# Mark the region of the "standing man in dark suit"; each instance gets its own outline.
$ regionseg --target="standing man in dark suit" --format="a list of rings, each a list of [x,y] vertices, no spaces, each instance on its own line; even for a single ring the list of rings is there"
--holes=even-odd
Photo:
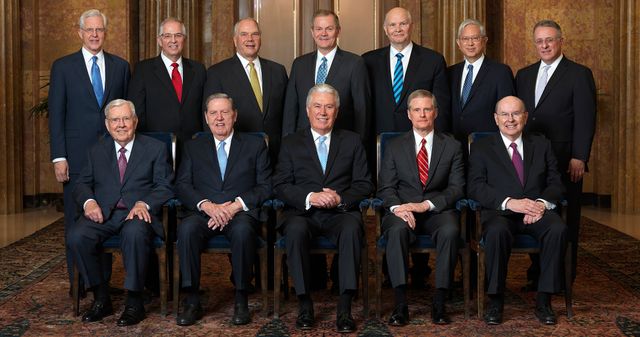
[[[134,134],[138,122],[132,102],[119,99],[110,102],[105,109],[105,125],[110,135],[91,148],[85,165],[72,194],[76,205],[84,211],[68,236],[68,243],[86,285],[93,290],[94,300],[92,307],[82,317],[83,322],[99,321],[104,317],[112,314],[113,310],[108,290],[108,280],[104,279],[99,254],[101,243],[114,235],[120,235],[122,256],[125,268],[125,286],[127,293],[125,309],[116,324],[120,326],[135,325],[145,318],[142,292],[154,234],[162,237],[164,233],[160,217],[163,204],[174,196],[171,188],[172,170],[168,163],[166,145],[154,139]]]
[[[252,18],[247,18],[237,22],[234,27],[234,35],[233,40],[236,51],[235,55],[210,67],[207,72],[207,81],[204,88],[204,98],[214,93],[224,92],[232,98],[237,109],[237,121],[233,129],[242,132],[265,132],[269,137],[269,150],[273,163],[277,157],[282,136],[282,128],[283,110],[287,80],[286,69],[280,64],[258,56],[261,45],[261,32],[258,23]]]
[[[57,60],[52,64],[48,97],[50,143],[51,157],[57,182],[63,183],[64,197],[65,235],[69,233],[77,215],[77,209],[72,196],[73,186],[78,178],[81,170],[85,165],[89,148],[99,140],[105,133],[103,109],[104,105],[114,99],[125,97],[130,76],[129,63],[121,58],[103,51],[103,46],[107,31],[107,17],[97,9],[92,9],[85,12],[80,16],[78,34],[83,44],[81,50]],[[68,246],[66,246],[67,268],[71,284],[73,264]],[[111,267],[105,273],[105,278],[109,278]]]
[[[271,194],[270,176],[271,172],[269,157],[266,144],[262,138],[235,132],[234,127],[237,117],[237,111],[233,104],[232,98],[222,92],[208,96],[206,103],[205,119],[214,137],[204,136],[187,142],[176,182],[177,195],[187,210],[188,216],[184,218],[178,227],[178,249],[183,288],[187,293],[184,311],[177,317],[177,324],[184,326],[192,325],[203,316],[203,311],[199,298],[199,289],[201,269],[201,253],[210,238],[217,235],[225,235],[231,243],[231,258],[235,288],[235,303],[232,324],[242,325],[250,323],[247,289],[253,270],[261,205]]]
[[[318,50],[304,55],[295,59],[292,66],[286,92],[283,121],[283,137],[299,130],[307,130],[310,124],[306,109],[307,105],[305,101],[309,90],[316,84],[327,83],[336,89],[339,93],[341,105],[340,114],[336,121],[336,128],[353,131],[359,134],[362,140],[366,140],[369,136],[370,116],[370,88],[365,64],[361,57],[341,49],[337,46],[337,42],[341,27],[337,16],[333,11],[325,10],[319,10],[314,14],[311,32]]]
[[[560,26],[552,20],[542,20],[535,24],[533,31],[534,42],[541,60],[518,71],[516,75],[516,87],[518,95],[524,102],[527,110],[532,114],[526,131],[541,132],[550,140],[566,190],[568,206],[567,213],[568,239],[571,243],[573,263],[572,274],[575,280],[580,218],[583,177],[586,170],[595,131],[596,115],[596,92],[594,79],[590,69],[574,62],[565,57],[562,52],[563,37]]]
[[[497,103],[494,119],[501,132],[472,143],[469,161],[468,188],[468,196],[480,202],[482,206],[481,220],[483,229],[482,235],[486,252],[486,276],[490,301],[484,320],[489,326],[502,323],[503,304],[508,262],[515,233],[529,234],[540,242],[541,251],[540,256],[541,272],[537,290],[535,316],[544,324],[551,325],[556,323],[556,317],[551,307],[550,300],[551,295],[560,291],[562,287],[562,273],[567,227],[557,212],[551,211],[560,200],[564,189],[557,168],[557,163],[550,142],[542,136],[523,134],[528,115],[523,102],[515,96],[507,96]]]
[[[459,25],[456,42],[464,57],[464,61],[456,64],[448,68],[449,81],[451,85],[451,113],[449,122],[452,126],[451,130],[458,140],[466,144],[468,135],[473,132],[490,132],[498,130],[493,117],[496,102],[507,96],[515,95],[512,70],[506,65],[487,58],[484,54],[486,45],[488,39],[486,35],[485,28],[480,22],[474,19],[466,19]]]
[[[390,141],[385,150],[378,181],[378,197],[382,199],[387,212],[382,221],[382,231],[387,238],[386,257],[390,276],[395,295],[395,309],[389,320],[390,325],[403,326],[408,323],[409,317],[406,293],[409,245],[416,240],[416,234],[430,234],[436,244],[436,290],[434,295],[431,315],[433,324],[448,324],[450,321],[445,312],[445,299],[452,284],[460,238],[459,226],[459,215],[455,208],[456,201],[464,196],[465,175],[462,148],[459,142],[449,135],[434,132],[434,126],[438,111],[436,99],[433,94],[420,88],[409,95],[407,115],[413,126],[412,130]]]
[[[278,227],[286,239],[287,259],[299,302],[299,310],[296,327],[303,330],[311,329],[315,322],[313,304],[310,294],[311,268],[309,249],[310,239],[319,234],[330,239],[338,248],[340,297],[337,312],[336,329],[341,333],[355,331],[356,325],[351,313],[351,302],[357,288],[358,274],[360,267],[360,253],[365,241],[362,219],[358,206],[361,200],[368,197],[374,189],[369,172],[364,148],[358,135],[350,131],[334,128],[340,105],[340,96],[334,88],[326,84],[319,84],[310,89],[307,98],[307,116],[311,126],[284,138],[273,180],[275,195],[285,203],[283,219],[279,219]]]
[[[200,63],[183,57],[182,53],[187,34],[185,25],[178,19],[170,17],[164,20],[159,27],[157,42],[161,49],[161,53],[156,57],[138,62],[135,66],[128,94],[129,99],[133,101],[137,109],[140,122],[139,131],[154,131],[171,132],[175,134],[181,144],[185,141],[191,139],[193,134],[203,130],[202,117],[202,92],[206,77],[205,67]]]

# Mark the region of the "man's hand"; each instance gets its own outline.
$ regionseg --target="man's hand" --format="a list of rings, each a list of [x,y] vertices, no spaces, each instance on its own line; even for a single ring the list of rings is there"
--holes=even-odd
[[[407,203],[397,206],[399,207],[394,208],[394,214],[395,212],[396,211],[404,212],[423,213],[429,211],[430,207],[429,203],[425,201],[424,202],[416,203]]]
[[[540,219],[544,213],[546,209],[544,204],[540,201],[536,201],[529,199],[525,198],[523,199],[510,199],[507,201],[506,208],[516,213],[524,214],[537,219],[536,221]]]
[[[329,209],[337,207],[341,203],[341,198],[336,191],[329,188],[323,188],[323,192],[313,192],[309,197],[309,202],[313,207]]]
[[[95,200],[89,200],[86,204],[84,210],[84,216],[90,220],[95,222],[98,223],[103,223],[104,220],[103,215],[101,209],[98,204]]]
[[[69,169],[67,160],[63,160],[53,163],[54,167],[54,171],[56,179],[59,183],[63,183],[69,181]]]
[[[151,216],[147,208],[145,203],[141,201],[137,201],[134,206],[130,211],[127,217],[126,216],[126,220],[130,220],[135,218],[135,217],[148,223],[151,223]]]
[[[575,183],[579,181],[583,178],[585,171],[585,166],[586,168],[585,162],[579,159],[573,158],[569,161],[569,166],[567,172],[568,174],[569,172],[570,180]]]
[[[217,229],[222,230],[241,209],[242,211],[242,204],[238,201],[230,202],[232,201],[228,201],[222,204],[215,204],[211,202],[206,202],[201,205],[201,210],[207,214],[210,218],[208,222],[208,226],[212,231]]]
[[[398,217],[404,221],[408,223],[407,224],[412,230],[415,229],[416,222],[413,213],[409,211],[401,211],[397,210],[401,207],[397,207],[395,208],[394,209],[394,215]]]

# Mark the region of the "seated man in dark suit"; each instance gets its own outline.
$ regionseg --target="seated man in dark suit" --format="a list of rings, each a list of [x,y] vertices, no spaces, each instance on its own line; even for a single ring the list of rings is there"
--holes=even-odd
[[[270,177],[271,173],[268,149],[263,139],[233,131],[237,113],[232,100],[228,95],[221,93],[210,95],[206,100],[205,119],[214,137],[202,136],[186,143],[176,182],[176,188],[178,197],[188,211],[188,215],[178,226],[178,249],[183,289],[187,292],[184,311],[177,317],[177,324],[183,326],[192,325],[203,316],[203,312],[198,295],[201,271],[201,252],[210,238],[217,235],[225,235],[231,242],[231,260],[236,291],[234,312],[232,324],[241,325],[251,322],[248,306],[247,288],[252,276],[252,268],[257,249],[256,244],[261,204],[271,195]]]
[[[363,225],[358,207],[360,201],[370,195],[374,189],[368,168],[365,152],[359,135],[353,132],[333,128],[340,104],[339,93],[328,84],[318,84],[309,91],[306,102],[310,126],[286,137],[282,143],[277,167],[273,179],[275,195],[285,203],[284,218],[279,220],[278,227],[286,237],[286,244],[288,264],[299,301],[299,312],[295,327],[305,330],[312,328],[315,320],[310,290],[311,267],[309,250],[311,238],[318,235],[325,236],[338,246],[340,300],[338,305],[336,326],[338,332],[353,332],[356,328],[351,312],[351,302],[357,288],[357,277],[360,266],[360,253],[365,241]]]
[[[99,252],[102,242],[115,235],[120,235],[122,256],[125,268],[125,287],[128,291],[124,312],[116,323],[120,326],[135,325],[145,318],[142,293],[154,234],[163,237],[163,229],[160,218],[162,205],[174,195],[171,187],[172,169],[169,163],[165,145],[157,140],[134,133],[138,122],[133,102],[117,99],[110,102],[105,109],[105,123],[110,136],[101,140],[89,150],[88,160],[73,191],[75,203],[85,211],[78,219],[69,236],[69,245],[85,284],[94,291],[94,301],[91,308],[82,317],[83,322],[95,322],[113,313],[109,292],[108,281],[104,279]]]
[[[436,290],[433,298],[432,313],[433,324],[449,324],[449,319],[445,312],[445,298],[452,284],[459,241],[459,215],[455,208],[456,201],[464,196],[464,165],[461,144],[451,136],[434,131],[434,122],[438,114],[436,98],[428,91],[419,89],[409,95],[407,115],[413,126],[412,130],[390,141],[385,150],[378,179],[378,197],[382,199],[387,213],[382,220],[382,230],[387,239],[386,256],[391,282],[394,289],[396,306],[389,321],[389,325],[402,326],[409,322],[406,290],[409,256],[409,245],[416,240],[416,234],[428,234],[432,236],[437,246],[436,265]]]
[[[497,103],[494,117],[500,133],[474,142],[471,146],[468,181],[468,196],[480,202],[483,207],[481,218],[486,256],[486,273],[490,303],[484,319],[487,324],[493,325],[502,323],[503,304],[508,262],[514,235],[518,233],[529,234],[540,242],[541,250],[540,254],[541,270],[538,286],[535,315],[544,324],[556,324],[556,317],[550,305],[551,295],[560,291],[562,287],[563,258],[566,246],[566,225],[556,211],[550,211],[561,198],[564,191],[554,154],[550,142],[542,136],[521,133],[527,121],[528,114],[521,99],[508,95]]]

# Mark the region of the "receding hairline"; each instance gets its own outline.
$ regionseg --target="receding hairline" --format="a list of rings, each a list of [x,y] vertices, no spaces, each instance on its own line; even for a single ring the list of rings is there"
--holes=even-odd
[[[167,23],[174,22],[179,23],[180,25],[182,34],[187,35],[186,28],[186,27],[183,21],[175,17],[166,17],[160,24],[158,28],[158,36],[162,36],[164,27]]]
[[[255,24],[257,28],[259,33],[261,33],[260,25],[259,24],[254,18],[250,17],[246,17],[237,21],[234,25],[233,30],[233,35],[236,36],[238,35],[238,28],[241,23],[245,21],[251,21]]]
[[[385,15],[384,21],[383,22],[383,26],[385,26],[387,25],[388,17],[392,11],[401,10],[406,14],[410,24],[411,22],[412,24],[412,17],[410,12],[406,9],[402,7],[395,7],[388,11]]]

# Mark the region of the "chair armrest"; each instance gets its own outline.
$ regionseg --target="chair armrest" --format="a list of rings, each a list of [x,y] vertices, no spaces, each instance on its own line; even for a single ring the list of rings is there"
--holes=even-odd
[[[456,208],[460,213],[460,236],[463,240],[465,242],[469,242],[469,238],[467,234],[468,230],[468,222],[467,217],[468,203],[467,199],[461,199],[456,202]]]
[[[480,203],[480,202],[477,201],[472,199],[467,199],[468,208],[475,212],[475,232],[472,237],[475,238],[476,242],[480,242],[481,241],[482,231],[482,225],[480,219],[481,211],[482,207]]]

